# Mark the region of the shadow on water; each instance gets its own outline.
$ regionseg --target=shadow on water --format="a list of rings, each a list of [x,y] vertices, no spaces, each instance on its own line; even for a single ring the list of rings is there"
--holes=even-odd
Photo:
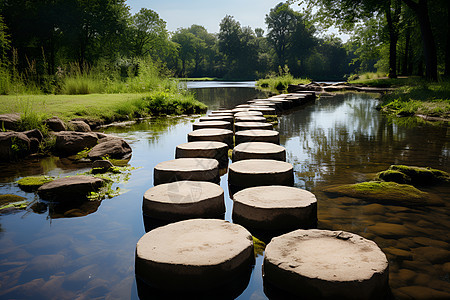
[[[295,173],[295,186],[314,192],[318,200],[318,228],[349,231],[375,241],[387,255],[390,265],[390,284],[394,296],[399,299],[408,299],[422,295],[426,298],[447,298],[450,294],[450,244],[449,185],[420,188],[446,201],[446,206],[431,206],[385,205],[348,197],[329,197],[322,191],[330,185],[348,184],[370,180],[378,172],[386,169],[392,164],[427,166],[450,172],[450,132],[448,127],[431,125],[423,123],[413,126],[392,122],[375,110],[376,102],[371,96],[360,94],[346,94],[317,100],[315,104],[292,110],[280,117],[278,128],[282,145],[286,147],[287,161],[293,164]],[[159,162],[174,159],[176,146],[186,142],[194,117],[168,117],[145,120],[130,127],[110,128],[104,131],[124,137],[134,150],[129,165],[138,168],[132,171],[129,181],[117,184],[125,192],[117,197],[101,201],[101,205],[86,208],[90,213],[82,216],[82,209],[78,207],[60,211],[53,206],[51,219],[46,212],[51,208],[35,207],[36,213],[26,211],[0,216],[0,298],[41,299],[107,298],[134,299],[147,297],[140,283],[136,283],[134,271],[135,244],[145,232],[142,214],[142,197],[146,190],[153,186],[153,168]],[[41,174],[64,176],[86,171],[89,167],[54,158],[43,158],[0,167],[0,194],[15,194],[33,201],[36,195],[19,190],[15,182],[22,177]],[[195,89],[199,99],[208,104],[210,109],[229,108],[253,98],[265,97],[265,93],[251,88],[203,88]],[[231,296],[240,299],[264,299],[278,297],[264,293],[266,289],[262,280],[263,244],[261,244],[249,279],[241,281],[244,286],[234,291]],[[232,201],[228,195],[227,174],[223,174],[220,185],[225,191],[226,220],[232,221]],[[62,217],[70,210],[77,218]],[[222,295],[220,291],[210,297]]]

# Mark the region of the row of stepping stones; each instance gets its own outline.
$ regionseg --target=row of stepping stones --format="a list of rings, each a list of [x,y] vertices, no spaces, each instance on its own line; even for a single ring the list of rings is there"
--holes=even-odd
[[[286,162],[286,149],[279,145],[279,133],[267,122],[264,115],[277,114],[315,98],[314,94],[300,94],[296,93],[252,100],[231,110],[212,111],[208,117],[203,117],[193,124],[193,131],[188,134],[188,143],[177,145],[174,160],[158,163],[154,169],[154,186],[145,192],[143,199],[143,210],[144,218],[164,220],[170,224],[152,229],[140,239],[136,247],[136,277],[155,290],[184,295],[191,293],[207,294],[220,287],[228,286],[227,291],[236,296],[246,288],[241,284],[249,281],[249,271],[254,261],[254,246],[251,232],[272,232],[275,237],[267,245],[263,264],[265,288],[295,297],[321,298],[378,299],[385,296],[388,290],[388,263],[385,255],[376,244],[357,235],[345,232],[310,229],[317,227],[317,199],[312,193],[294,186],[293,166]],[[233,200],[233,223],[222,220],[225,212],[224,190],[219,186],[221,170],[228,168],[229,193]],[[239,292],[229,288],[236,278],[242,278]],[[228,148],[232,149],[232,164],[228,167]]]

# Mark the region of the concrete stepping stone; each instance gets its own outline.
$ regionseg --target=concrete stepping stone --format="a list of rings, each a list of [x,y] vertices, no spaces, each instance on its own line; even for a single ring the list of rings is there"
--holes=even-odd
[[[249,228],[268,231],[284,231],[302,228],[304,229],[317,227],[317,201],[315,196],[310,192],[299,188],[282,186],[261,186],[257,187],[253,187],[242,190],[233,195],[233,221]]]
[[[236,117],[253,116],[263,116],[263,114],[261,112],[257,111],[246,111],[242,112],[238,112],[234,114],[235,119]]]
[[[222,218],[225,213],[224,192],[222,188],[218,185],[210,182],[196,181],[180,181],[158,185],[147,190],[143,197],[143,202],[142,209],[145,216],[152,218],[169,221],[177,221],[198,218]]]
[[[235,117],[235,121],[238,122],[263,122],[263,123],[267,121],[265,117],[261,116],[241,116],[239,117]]]
[[[236,108],[232,109],[233,114],[235,114],[241,112],[246,112],[250,110],[250,108]]]
[[[374,242],[348,232],[320,230],[297,230],[272,239],[265,249],[265,256],[263,264],[264,278],[267,282],[278,288],[303,299],[385,299],[388,289],[388,262],[386,256]]]
[[[228,110],[222,109],[224,110],[214,110],[209,113],[212,114],[228,114],[226,113],[230,114],[231,113],[232,115],[232,110]]]
[[[241,104],[239,105],[238,105],[234,108],[248,108],[253,107],[249,104]]]
[[[205,121],[193,123],[193,130],[204,129],[209,128],[226,129],[231,130],[232,128],[232,126],[230,122],[222,121],[216,120],[218,121]]]
[[[235,192],[249,187],[274,185],[293,186],[294,182],[293,166],[289,163],[270,159],[251,159],[247,160],[243,160],[232,163],[229,167],[228,181],[231,195]]]
[[[205,181],[217,183],[220,181],[219,172],[219,165],[218,160],[206,158],[180,158],[178,159],[161,162],[154,167],[154,184],[155,186],[160,184],[186,180],[197,181]]]
[[[246,143],[241,143],[234,148],[232,154],[232,161],[234,162],[247,159],[272,159],[280,161],[286,161],[286,150],[284,147],[277,145],[273,143],[261,142],[248,142]]]
[[[218,117],[225,116],[229,116],[233,117],[233,113],[229,112],[231,113],[224,113],[208,114],[208,117]]]
[[[254,262],[253,241],[251,234],[243,227],[223,220],[211,219],[193,219],[170,224],[157,228],[145,234],[138,242],[136,246],[135,271],[137,277],[151,286],[168,291],[185,291],[189,292],[209,290],[225,286],[236,276],[241,273],[249,270]]]
[[[276,115],[276,110],[274,108],[266,107],[260,106],[262,107],[256,107],[254,106],[248,109],[251,111],[259,111],[263,113],[263,115]]]
[[[175,158],[209,158],[216,159],[219,163],[219,168],[224,168],[228,166],[228,145],[222,142],[210,141],[199,141],[195,142],[190,142],[181,144],[176,147]]]
[[[233,115],[224,115],[216,114],[218,115],[213,115],[206,117],[201,117],[197,120],[200,122],[209,121],[224,121],[229,122],[232,124],[234,123],[234,119]]]
[[[273,125],[269,123],[257,122],[235,122],[235,130],[236,132],[244,130],[251,130],[255,129],[268,130],[273,130]]]
[[[236,131],[235,137],[235,141],[236,145],[247,142],[264,142],[273,143],[278,145],[280,142],[279,136],[279,132],[278,132],[274,130],[266,130],[256,129],[254,130],[245,130],[237,132]]]
[[[195,130],[189,133],[188,134],[188,142],[201,141],[216,141],[226,143],[231,150],[233,147],[233,131],[225,129],[214,129],[206,128],[208,129],[203,129]]]

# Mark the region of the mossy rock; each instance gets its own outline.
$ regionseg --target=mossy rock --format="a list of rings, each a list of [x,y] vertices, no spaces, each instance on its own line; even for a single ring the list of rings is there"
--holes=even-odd
[[[412,166],[398,165],[391,165],[388,171],[395,171],[400,172],[410,177],[412,185],[427,185],[438,184],[444,182],[450,182],[450,177],[449,173],[440,170],[429,168]]]
[[[278,116],[276,115],[264,115],[264,116],[266,119],[267,123],[269,123],[273,125],[278,125]]]
[[[2,214],[13,211],[17,210],[21,210],[25,209],[28,205],[28,201],[26,201],[26,198],[17,195],[9,194],[2,194],[4,195],[0,195],[0,214]]]
[[[377,173],[377,174],[374,180],[377,181],[395,182],[401,184],[410,184],[411,182],[411,178],[407,175],[399,171],[389,169],[389,170],[384,171]]]
[[[47,176],[31,176],[29,177],[25,177],[21,179],[17,182],[20,188],[25,191],[27,192],[31,192],[36,190],[41,186],[46,183],[50,182],[54,180],[54,178]]]
[[[422,191],[410,185],[404,184],[400,184],[393,182],[371,181],[362,183],[334,186],[330,187],[324,190],[324,192],[330,195],[343,196],[347,196],[371,201],[383,204],[410,206],[423,206],[427,205],[438,206],[443,206],[444,202],[438,197]]]

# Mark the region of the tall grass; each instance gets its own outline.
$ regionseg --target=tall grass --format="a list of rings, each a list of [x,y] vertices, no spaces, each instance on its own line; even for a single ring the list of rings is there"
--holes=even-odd
[[[289,85],[294,84],[306,84],[312,82],[308,79],[304,78],[294,78],[290,73],[287,65],[283,68],[279,67],[279,71],[278,74],[270,74],[267,78],[263,79],[259,79],[256,84],[258,86],[261,88],[267,88],[272,90],[283,91],[287,89]]]

